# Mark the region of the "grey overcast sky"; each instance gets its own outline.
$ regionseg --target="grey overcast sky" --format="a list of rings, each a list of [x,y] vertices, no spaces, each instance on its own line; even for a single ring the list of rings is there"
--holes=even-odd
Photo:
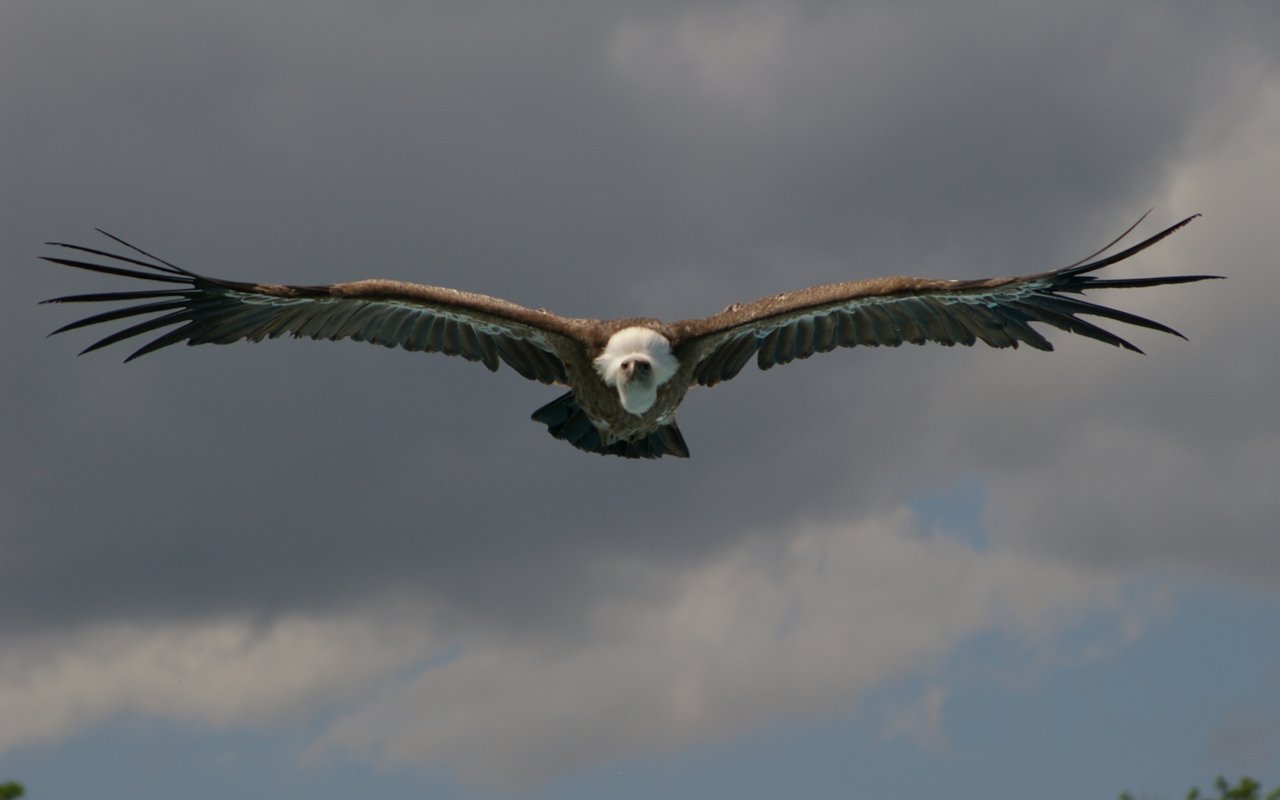
[[[1274,304],[1280,295],[1280,6],[1272,2],[459,2],[4,0],[0,4],[0,259],[6,282],[0,305],[0,777],[26,780],[34,796],[549,797],[849,797],[850,786],[919,795],[1109,797],[1128,787],[1173,797],[1218,772],[1248,771],[1280,782],[1280,428]],[[1204,218],[1115,271],[1135,275],[1217,272],[1228,281],[1093,296],[1177,327],[1189,340],[1136,330],[1145,357],[1055,332],[1056,353],[932,347],[842,351],[691,393],[679,417],[694,458],[643,463],[586,456],[527,419],[555,390],[457,359],[311,341],[167,350],[123,366],[121,347],[76,359],[89,335],[44,336],[76,312],[36,301],[120,283],[38,262],[48,239],[104,246],[98,226],[192,270],[229,278],[305,284],[383,276],[474,290],[577,316],[694,317],[780,290],[892,273],[959,279],[1045,270],[1089,254],[1151,207],[1146,233],[1198,211]]]

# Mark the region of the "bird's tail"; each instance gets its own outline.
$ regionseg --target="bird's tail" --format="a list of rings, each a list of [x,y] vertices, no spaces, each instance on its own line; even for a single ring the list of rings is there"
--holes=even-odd
[[[657,458],[668,455],[684,458],[689,457],[689,450],[675,422],[660,426],[646,437],[635,441],[617,441],[606,443],[596,427],[582,410],[572,391],[568,392],[535,411],[532,415],[533,420],[547,425],[550,434],[555,438],[565,440],[580,450],[605,455],[615,455],[628,458]]]

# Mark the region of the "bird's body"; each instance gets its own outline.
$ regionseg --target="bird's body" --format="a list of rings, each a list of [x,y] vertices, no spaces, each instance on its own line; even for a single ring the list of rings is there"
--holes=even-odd
[[[155,330],[177,325],[134,352],[129,359],[175,343],[200,344],[292,336],[334,340],[347,338],[411,350],[458,355],[496,370],[504,362],[526,378],[571,389],[533,414],[555,436],[589,452],[630,457],[689,456],[674,416],[691,385],[711,386],[734,377],[753,356],[761,370],[840,347],[938,343],[1052,349],[1052,345],[1027,323],[1038,322],[1136,351],[1131,343],[1077,316],[1090,315],[1179,335],[1161,323],[1071,296],[1093,288],[1127,288],[1191,282],[1213,277],[1200,275],[1104,280],[1087,274],[1135,255],[1191,221],[1190,217],[1112,256],[1044,273],[1017,277],[963,281],[894,277],[818,286],[733,305],[710,317],[666,323],[653,319],[598,320],[569,318],[484,295],[401,281],[369,280],[321,286],[255,284],[211,278],[184,270],[116,239],[147,260],[75,245],[58,245],[114,261],[105,263],[49,256],[47,261],[97,272],[170,284],[170,288],[72,295],[45,302],[129,302],[125,306],[73,322],[55,332],[146,314],[158,315],[99,340],[83,352]]]

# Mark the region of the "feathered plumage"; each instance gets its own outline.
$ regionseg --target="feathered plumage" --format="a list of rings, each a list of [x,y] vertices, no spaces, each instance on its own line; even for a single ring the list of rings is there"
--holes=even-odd
[[[484,295],[427,285],[380,279],[316,286],[257,284],[207,277],[173,265],[104,232],[133,255],[62,243],[49,244],[108,261],[47,255],[46,261],[90,271],[165,284],[165,288],[69,295],[45,303],[123,302],[128,304],[72,322],[53,333],[140,316],[147,317],[93,343],[81,353],[168,328],[130,354],[126,361],[173,344],[220,344],[290,335],[315,339],[351,339],[411,350],[457,355],[497,371],[502,362],[526,378],[571,389],[533,414],[553,435],[589,452],[632,457],[689,456],[674,414],[691,384],[710,386],[733,378],[754,357],[761,370],[840,347],[936,343],[971,345],[979,341],[998,348],[1026,345],[1046,351],[1053,347],[1030,323],[1040,323],[1141,353],[1133,343],[1081,316],[1096,317],[1182,336],[1163,323],[1082,299],[1084,291],[1188,283],[1220,276],[1194,275],[1141,278],[1101,278],[1091,274],[1143,251],[1190,222],[1194,215],[1114,255],[1102,257],[1137,225],[1088,258],[1059,270],[1017,277],[971,280],[938,280],[892,277],[818,286],[731,306],[710,317],[667,323],[652,319],[597,320],[569,318]]]

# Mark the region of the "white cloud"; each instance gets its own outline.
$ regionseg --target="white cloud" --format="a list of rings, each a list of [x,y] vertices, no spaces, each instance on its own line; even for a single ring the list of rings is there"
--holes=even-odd
[[[1155,341],[1146,359],[1109,359],[1083,347],[1066,346],[1053,360],[1076,378],[1060,392],[1035,381],[1006,381],[1017,407],[1035,409],[1045,423],[1047,443],[1055,455],[997,475],[992,486],[991,517],[997,539],[1096,566],[1173,568],[1201,578],[1239,580],[1274,589],[1280,541],[1264,521],[1280,518],[1280,498],[1275,491],[1275,476],[1280,473],[1280,430],[1272,406],[1278,372],[1271,349],[1274,298],[1280,293],[1280,251],[1274,242],[1275,212],[1280,196],[1280,79],[1264,84],[1226,136],[1216,129],[1199,138],[1200,157],[1175,169],[1167,196],[1156,199],[1160,207],[1206,215],[1157,254],[1134,262],[1139,274],[1217,273],[1229,276],[1227,281],[1124,296],[1123,307],[1173,324],[1188,335],[1189,342]]]
[[[664,751],[694,742],[724,738],[778,718],[848,711],[858,694],[942,655],[966,637],[991,628],[1015,631],[1037,640],[1085,610],[1114,602],[1111,584],[1053,566],[999,553],[982,553],[947,537],[921,537],[910,514],[903,511],[851,525],[804,525],[791,537],[759,537],[678,578],[650,573],[641,577],[659,590],[650,601],[607,601],[597,610],[593,634],[579,642],[512,641],[480,636],[465,644],[460,658],[395,687],[337,723],[327,743],[387,762],[452,768],[469,782],[521,789],[571,770],[622,757]]]
[[[896,713],[887,721],[882,735],[884,739],[904,738],[926,751],[937,754],[945,753],[948,744],[943,725],[943,711],[949,692],[945,686],[933,685],[926,688],[912,704]]]
[[[423,628],[402,624],[375,624],[357,617],[313,618],[292,617],[261,626],[240,619],[179,624],[108,624],[73,633],[44,635],[25,639],[11,636],[0,658],[0,751],[21,744],[65,737],[121,713],[155,715],[221,726],[273,724],[344,701],[430,651]]]
[[[597,567],[616,590],[600,597],[585,632],[524,638],[488,628],[444,635],[432,630],[432,610],[407,604],[330,618],[291,616],[263,626],[237,620],[157,625],[103,625],[79,632],[15,642],[0,660],[0,748],[69,735],[118,714],[143,714],[220,726],[270,726],[317,719],[354,705],[323,738],[318,751],[336,748],[373,760],[451,770],[474,784],[520,789],[598,763],[728,737],[781,718],[847,712],[860,693],[935,660],[969,636],[997,628],[1041,642],[1086,611],[1117,606],[1116,584],[1033,559],[977,550],[950,537],[923,534],[910,512],[902,511],[850,524],[800,524],[794,532],[756,535],[704,564],[679,572],[635,560],[612,560]],[[925,717],[895,731],[918,739],[938,724],[941,698],[925,698]],[[412,674],[403,672],[445,651],[459,655]]]

